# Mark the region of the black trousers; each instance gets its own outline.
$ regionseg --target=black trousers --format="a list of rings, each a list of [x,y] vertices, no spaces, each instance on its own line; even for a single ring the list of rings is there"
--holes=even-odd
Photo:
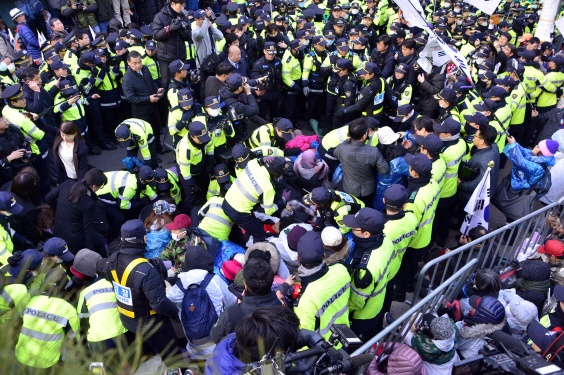
[[[152,105],[154,109],[154,111],[148,114],[139,114],[133,113],[133,117],[146,121],[151,125],[155,139],[155,146],[156,152],[162,152],[162,147],[160,139],[161,139],[160,135],[161,127],[160,114],[158,110],[157,104],[153,103]]]
[[[379,333],[380,329],[378,329],[378,320],[380,319],[380,315],[383,315],[382,310],[374,318],[370,319],[352,319],[350,329],[365,343],[371,339]]]
[[[99,99],[90,101],[90,105],[84,106],[86,114],[86,118],[89,126],[89,132],[95,142],[100,146],[106,142],[105,135],[104,137],[103,123],[100,104]]]
[[[453,206],[456,202],[456,193],[454,196],[447,198],[441,198],[438,203],[433,223],[433,237],[439,247],[444,247],[449,234],[451,213],[452,213]]]
[[[297,104],[297,100],[299,92],[295,91],[285,91],[284,95],[283,108],[284,117],[291,121],[293,123],[295,123],[297,112],[296,106]]]
[[[273,122],[274,118],[278,117],[278,104],[280,93],[277,91],[273,92],[267,92],[258,98],[257,102],[259,109],[259,116],[268,121]],[[269,112],[270,116],[266,117]]]
[[[325,123],[323,127],[324,128],[329,130],[333,128],[334,118],[333,119],[335,111],[335,110],[337,106],[337,95],[331,94],[327,94],[326,105],[325,119]]]
[[[323,115],[326,111],[326,93],[312,93],[310,92],[307,98],[307,119],[314,119],[318,121],[322,126],[321,120]]]
[[[169,70],[169,66],[172,61],[175,61],[173,60],[168,60],[160,59],[159,57],[159,62],[161,77],[161,87],[165,89],[166,92],[170,83],[171,78]]]
[[[125,213],[121,210],[117,204],[113,204],[104,203],[106,214],[107,219],[109,227],[107,238],[108,242],[109,243],[116,239],[120,237],[120,233],[121,227],[126,221]]]
[[[404,298],[408,289],[415,287],[415,278],[418,273],[418,261],[427,253],[428,245],[427,247],[419,249],[408,248],[404,254],[401,265],[395,278],[395,287],[394,296]]]
[[[162,324],[158,330],[149,336],[148,336],[143,327],[138,327],[136,334],[143,334],[143,344],[144,354],[149,355],[153,353],[155,354],[159,354],[165,364],[169,366],[173,363],[171,356],[181,353],[176,338],[176,333],[168,317],[166,317],[162,320]],[[149,331],[152,332],[153,328]]]
[[[226,215],[232,220],[234,224],[244,229],[248,234],[253,236],[254,242],[255,243],[264,241],[266,233],[264,229],[263,223],[258,219],[251,213],[243,213],[239,212],[232,207],[227,201],[224,201],[222,207]]]
[[[123,115],[123,111],[122,106],[113,107],[113,108],[101,106],[101,113],[103,121],[103,130],[105,134],[107,139],[115,139],[115,130],[120,123],[124,120]]]

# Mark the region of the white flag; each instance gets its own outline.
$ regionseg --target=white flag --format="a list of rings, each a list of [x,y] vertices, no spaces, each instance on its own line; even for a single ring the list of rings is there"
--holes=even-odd
[[[90,31],[93,39],[96,38],[96,34],[93,30],[91,26],[89,26]]]
[[[425,29],[429,29],[426,19],[425,13],[419,1],[413,0],[393,0],[400,8],[402,12],[404,18],[409,22],[411,27],[419,27]]]
[[[564,34],[564,17],[561,17],[555,21],[555,26],[559,29],[560,33]]]
[[[456,64],[457,67],[462,70],[462,71],[466,76],[470,83],[472,83],[472,76],[465,58],[460,52],[461,51],[456,50],[451,47],[444,41],[440,37],[436,37],[436,39],[439,44],[446,53],[451,61]]]
[[[429,74],[430,74],[433,65],[436,66],[441,66],[450,60],[450,58],[443,49],[441,45],[437,40],[437,34],[431,33],[428,41],[424,48],[421,52],[419,56],[420,56],[417,62],[422,69]]]
[[[41,47],[46,41],[47,41],[45,37],[42,32],[39,32],[38,35],[38,42]]]
[[[8,30],[10,43],[15,49],[15,39],[11,32],[11,31],[8,27]]]
[[[502,0],[464,0],[464,2],[468,3],[474,6],[483,12],[488,14],[489,15],[493,15],[495,12],[501,1]]]
[[[462,234],[467,235],[469,231],[477,226],[482,226],[486,229],[488,229],[489,223],[490,190],[490,174],[491,168],[488,167],[481,181],[474,191],[469,201],[464,210],[467,214],[462,225],[460,230]]]

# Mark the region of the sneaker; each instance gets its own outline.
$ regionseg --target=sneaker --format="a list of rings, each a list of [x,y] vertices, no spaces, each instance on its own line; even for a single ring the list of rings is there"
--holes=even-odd
[[[102,143],[100,148],[104,150],[113,150],[117,149],[117,146],[115,144],[105,141],[107,142]]]

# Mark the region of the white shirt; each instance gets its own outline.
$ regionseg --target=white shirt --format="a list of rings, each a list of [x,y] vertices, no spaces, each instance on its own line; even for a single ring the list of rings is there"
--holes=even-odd
[[[67,176],[71,179],[77,179],[77,171],[76,171],[73,159],[73,151],[74,145],[69,145],[63,140],[58,147],[58,153],[61,160],[65,168]]]

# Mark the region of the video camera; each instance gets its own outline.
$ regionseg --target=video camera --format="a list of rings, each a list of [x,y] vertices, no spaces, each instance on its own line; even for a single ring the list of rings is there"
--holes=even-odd
[[[564,370],[555,364],[547,361],[539,354],[524,344],[518,339],[501,331],[492,333],[491,338],[495,345],[487,344],[479,351],[480,355],[454,364],[452,375],[475,375],[495,373],[500,374],[531,375],[535,374],[550,375],[564,375]]]
[[[332,334],[328,342],[316,332],[302,329],[299,334],[299,347],[307,346],[308,349],[286,355],[280,352],[273,356],[267,355],[257,362],[252,363],[247,366],[246,373],[250,375],[283,374],[289,375],[294,374],[303,374],[307,375],[314,374],[326,375],[333,374],[353,374],[362,366],[370,363],[374,357],[372,353],[351,357],[347,354],[362,346],[362,342],[346,324],[336,324],[331,327]],[[343,344],[339,350],[334,347],[339,343]]]

